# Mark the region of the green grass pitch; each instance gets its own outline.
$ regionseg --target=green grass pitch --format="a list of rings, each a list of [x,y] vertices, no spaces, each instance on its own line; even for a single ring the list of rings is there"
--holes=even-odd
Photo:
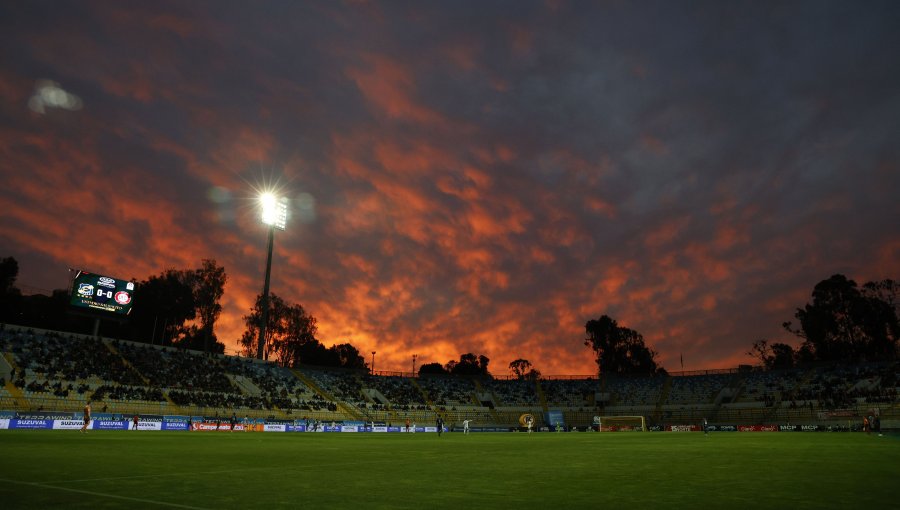
[[[116,431],[5,431],[0,431],[0,508],[185,508],[228,509],[232,508],[475,509],[561,508],[570,509],[645,508],[734,508],[843,509],[900,507],[900,437],[844,433],[640,433],[521,433],[425,434],[223,433]]]

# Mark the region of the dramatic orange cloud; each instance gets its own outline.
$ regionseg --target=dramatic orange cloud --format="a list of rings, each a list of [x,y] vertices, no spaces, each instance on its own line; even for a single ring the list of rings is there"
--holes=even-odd
[[[215,334],[233,353],[245,328],[244,319],[262,290],[267,232],[258,219],[256,194],[273,187],[290,201],[289,227],[275,236],[271,291],[315,316],[324,345],[350,341],[379,370],[408,371],[413,363],[446,362],[468,352],[489,356],[493,374],[507,375],[509,361],[523,357],[547,375],[592,374],[595,354],[583,345],[585,323],[604,314],[641,333],[668,370],[721,368],[754,361],[745,354],[754,340],[797,342],[781,328],[818,282],[838,272],[863,282],[899,276],[900,254],[896,126],[900,71],[892,63],[900,37],[881,8],[850,10],[816,5],[817,15],[835,30],[815,32],[797,14],[809,6],[734,15],[731,4],[714,4],[688,23],[677,5],[662,4],[650,12],[633,5],[526,2],[513,10],[489,4],[363,2],[224,4],[205,10],[193,5],[98,4],[62,1],[50,11],[30,2],[11,3],[0,18],[0,39],[10,50],[0,65],[0,257],[16,256],[21,288],[47,293],[67,285],[65,269],[73,266],[140,280],[170,268],[192,268],[208,257],[226,268],[229,277]],[[80,109],[28,108],[38,83],[49,80],[80,99]],[[776,59],[768,41],[782,40]]]

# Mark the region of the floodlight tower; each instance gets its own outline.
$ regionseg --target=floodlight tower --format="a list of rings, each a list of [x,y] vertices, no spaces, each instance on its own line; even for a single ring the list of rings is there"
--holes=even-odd
[[[283,198],[279,199],[269,192],[260,196],[261,209],[262,213],[261,219],[264,224],[268,226],[268,241],[266,271],[262,300],[261,320],[259,330],[257,358],[262,360],[264,356],[266,333],[269,311],[269,293],[275,229],[285,230],[287,215],[287,199]]]

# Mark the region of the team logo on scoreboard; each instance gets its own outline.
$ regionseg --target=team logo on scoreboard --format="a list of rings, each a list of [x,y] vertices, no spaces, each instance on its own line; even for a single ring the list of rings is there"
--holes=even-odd
[[[131,297],[128,293],[123,291],[120,291],[115,294],[115,301],[122,305],[126,305],[131,301]]]
[[[82,296],[92,296],[94,291],[93,285],[86,283],[80,283],[78,288],[77,293]]]
[[[111,288],[115,288],[115,280],[111,278],[107,277],[100,277],[98,280],[98,284],[105,287]]]
[[[133,291],[134,289],[134,283],[132,282],[128,282],[126,285],[126,290]]]

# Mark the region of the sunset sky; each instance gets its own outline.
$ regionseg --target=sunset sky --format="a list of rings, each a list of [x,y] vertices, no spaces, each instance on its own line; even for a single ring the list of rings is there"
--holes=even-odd
[[[468,352],[489,356],[491,373],[506,376],[510,360],[526,358],[544,374],[595,374],[594,354],[583,344],[585,323],[606,314],[642,334],[665,368],[693,370],[731,367],[754,361],[744,353],[760,338],[797,344],[782,328],[820,280],[839,272],[859,282],[900,276],[900,2],[893,1],[437,1],[28,1],[0,3],[0,256],[19,260],[18,286],[30,294],[69,286],[69,267],[139,280],[167,269],[196,268],[205,257],[224,265],[229,277],[216,333],[232,353],[265,273],[266,229],[258,220],[257,192],[272,187],[291,200],[288,228],[276,234],[271,291],[316,316],[324,345],[350,341],[380,370],[409,371],[413,363],[446,362]]]

